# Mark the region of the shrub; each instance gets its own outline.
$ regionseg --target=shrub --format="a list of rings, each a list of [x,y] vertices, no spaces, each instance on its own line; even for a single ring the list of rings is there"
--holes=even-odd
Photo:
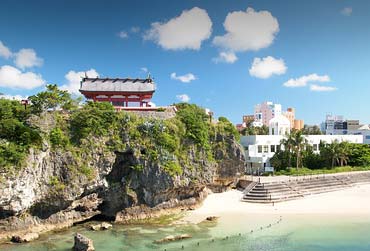
[[[69,142],[69,138],[65,135],[64,135],[63,131],[59,128],[54,128],[50,133],[49,135],[50,141],[53,147],[65,147],[67,146]]]

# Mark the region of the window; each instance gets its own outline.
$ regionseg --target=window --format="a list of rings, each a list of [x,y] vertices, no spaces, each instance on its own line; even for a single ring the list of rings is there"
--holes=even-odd
[[[262,153],[262,145],[258,145],[258,153]]]
[[[268,153],[268,149],[270,147],[268,145],[264,145],[263,147],[263,151],[264,153]]]
[[[249,146],[244,146],[244,150],[247,151],[249,150]]]
[[[313,151],[318,151],[318,144],[313,144]]]
[[[369,139],[370,139],[370,135],[368,135],[364,138]]]
[[[270,152],[275,152],[275,145],[271,145],[270,148]]]

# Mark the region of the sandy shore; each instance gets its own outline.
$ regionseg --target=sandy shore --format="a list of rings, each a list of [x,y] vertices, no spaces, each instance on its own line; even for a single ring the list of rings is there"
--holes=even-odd
[[[344,190],[308,196],[301,199],[290,201],[277,203],[273,206],[272,204],[261,204],[241,202],[242,192],[236,190],[232,190],[227,192],[215,194],[210,194],[203,203],[201,207],[193,211],[189,211],[182,221],[188,223],[197,223],[209,216],[228,217],[235,215],[239,216],[244,214],[249,216],[254,215],[302,215],[306,214],[337,215],[370,215],[370,185],[359,185]]]

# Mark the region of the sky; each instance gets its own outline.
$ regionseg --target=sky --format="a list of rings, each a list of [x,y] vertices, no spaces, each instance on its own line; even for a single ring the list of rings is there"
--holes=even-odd
[[[343,0],[311,1],[268,0],[172,0],[98,1],[64,0],[54,1],[2,0],[0,10],[0,92],[8,96],[26,97],[43,90],[48,83],[54,83],[78,96],[79,80],[86,74],[90,77],[118,77],[145,78],[150,73],[158,87],[152,101],[159,107],[179,102],[189,102],[213,110],[216,116],[225,116],[235,123],[241,123],[243,114],[253,114],[254,105],[266,101],[282,104],[284,110],[289,107],[296,108],[296,117],[304,120],[306,124],[318,124],[323,121],[327,113],[342,115],[348,119],[358,119],[363,123],[370,123],[369,99],[370,95],[370,28],[370,1],[364,0],[349,1]]]

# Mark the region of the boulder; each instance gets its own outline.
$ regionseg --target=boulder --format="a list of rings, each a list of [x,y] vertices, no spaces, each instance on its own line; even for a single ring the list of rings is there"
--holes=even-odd
[[[179,235],[175,235],[177,236],[170,235],[165,237],[165,238],[154,241],[154,243],[158,244],[170,242],[175,241],[191,238],[192,236],[188,234],[183,234]]]
[[[73,250],[76,251],[93,251],[95,250],[93,245],[93,241],[90,239],[78,233],[77,232],[74,238],[74,243]]]
[[[105,222],[99,224],[93,225],[90,226],[91,230],[97,231],[102,230],[107,230],[111,228],[112,228],[112,224]]]
[[[29,242],[39,238],[39,234],[35,233],[27,233],[23,235],[16,235],[12,236],[11,241],[13,242],[20,243]]]
[[[205,219],[208,221],[209,221],[213,222],[215,221],[219,218],[216,216],[209,216]]]

